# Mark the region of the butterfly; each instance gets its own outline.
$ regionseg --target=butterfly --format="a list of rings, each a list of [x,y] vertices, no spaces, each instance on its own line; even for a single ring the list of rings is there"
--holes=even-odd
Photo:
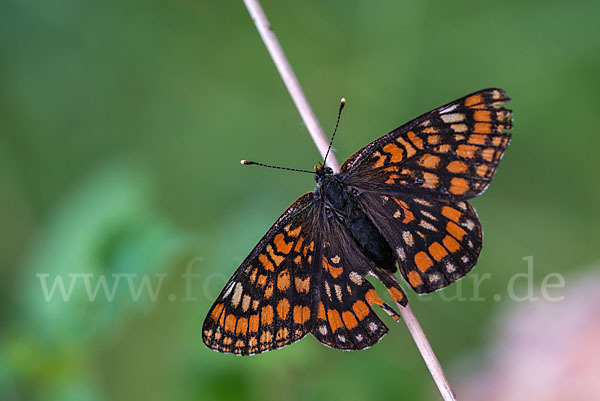
[[[202,327],[202,339],[209,348],[225,353],[251,355],[279,348],[300,340],[309,333],[325,345],[342,350],[364,349],[378,342],[389,330],[372,309],[376,304],[395,320],[400,319],[396,311],[380,298],[366,276],[372,276],[384,284],[393,300],[401,306],[407,305],[407,296],[393,275],[397,271],[419,295],[440,289],[461,278],[474,267],[482,248],[482,229],[475,210],[465,201],[481,194],[488,186],[511,137],[508,131],[512,126],[511,111],[502,106],[510,99],[503,90],[492,88],[476,92],[437,108],[405,124],[362,148],[344,162],[338,174],[319,163],[315,168],[316,189],[300,197],[281,215],[235,272],[210,309]]]

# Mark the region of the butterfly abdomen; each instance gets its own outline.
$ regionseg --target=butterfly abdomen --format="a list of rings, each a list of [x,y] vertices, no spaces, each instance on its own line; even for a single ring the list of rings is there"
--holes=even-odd
[[[317,193],[320,193],[326,203],[333,211],[331,218],[338,218],[350,233],[356,244],[349,244],[349,246],[359,246],[361,249],[377,267],[393,272],[397,271],[396,270],[395,258],[392,250],[379,231],[366,214],[362,210],[354,196],[348,191],[346,187],[333,176],[324,179],[320,184]]]

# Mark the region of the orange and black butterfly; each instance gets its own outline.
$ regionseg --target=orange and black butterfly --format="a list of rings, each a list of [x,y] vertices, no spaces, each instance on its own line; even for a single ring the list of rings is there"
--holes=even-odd
[[[482,193],[490,182],[510,139],[511,111],[502,106],[509,98],[502,89],[485,89],[444,105],[413,120],[364,147],[347,160],[337,174],[320,164],[315,169],[316,189],[302,196],[283,213],[233,275],[211,308],[201,330],[206,346],[221,352],[250,355],[282,347],[298,340],[310,333],[324,344],[338,349],[351,350],[363,349],[377,343],[388,329],[371,308],[376,303],[397,321],[398,314],[379,297],[366,277],[370,275],[378,279],[387,287],[392,299],[401,305],[407,305],[406,295],[393,276],[397,269],[419,295],[443,288],[468,273],[476,263],[482,244],[482,230],[476,211],[465,201]]]

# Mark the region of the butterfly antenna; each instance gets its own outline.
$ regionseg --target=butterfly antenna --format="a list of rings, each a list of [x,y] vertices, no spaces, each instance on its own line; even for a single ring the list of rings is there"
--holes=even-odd
[[[336,133],[338,128],[341,116],[341,113],[344,107],[346,102],[345,98],[341,98],[340,105],[337,118],[336,125],[325,156],[323,163],[324,166],[326,163],[327,158],[332,146],[334,139]]]
[[[243,165],[256,165],[264,167],[272,168],[291,171],[308,173],[312,174],[316,173],[313,171],[284,167],[266,164],[252,161],[245,160],[241,160],[240,163]]]

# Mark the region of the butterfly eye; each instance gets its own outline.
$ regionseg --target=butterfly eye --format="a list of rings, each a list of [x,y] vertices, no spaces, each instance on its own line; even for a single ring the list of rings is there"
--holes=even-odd
[[[329,167],[327,167],[324,169],[324,173],[327,174],[333,174],[333,170]]]

